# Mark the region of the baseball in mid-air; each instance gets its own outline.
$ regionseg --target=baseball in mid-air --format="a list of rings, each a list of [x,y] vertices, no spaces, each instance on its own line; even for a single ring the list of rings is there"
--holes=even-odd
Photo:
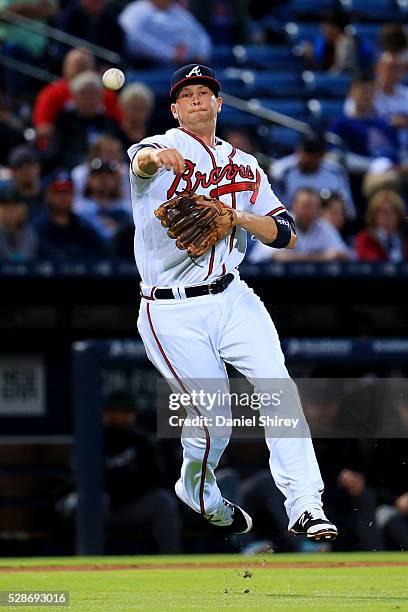
[[[119,69],[115,68],[111,68],[104,72],[102,77],[102,81],[104,85],[107,89],[115,91],[120,89],[124,85],[125,81],[125,76],[123,72]]]

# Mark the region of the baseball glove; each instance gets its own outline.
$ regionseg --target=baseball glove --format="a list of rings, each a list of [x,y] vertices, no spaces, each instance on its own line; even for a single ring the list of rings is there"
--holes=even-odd
[[[161,222],[162,226],[168,228],[167,234],[171,238],[176,240],[176,245],[179,249],[186,250],[190,257],[197,258],[204,254],[215,244],[227,235],[236,222],[236,214],[234,210],[215,198],[188,192],[180,195],[161,204],[155,211],[155,215]]]

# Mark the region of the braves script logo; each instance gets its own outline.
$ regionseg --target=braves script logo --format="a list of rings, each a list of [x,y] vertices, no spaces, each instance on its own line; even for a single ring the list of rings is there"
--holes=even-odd
[[[198,76],[202,76],[200,66],[195,66],[189,73],[185,75],[187,79],[189,77],[190,77],[194,75]]]
[[[260,181],[260,174],[257,169],[255,178],[253,172],[249,165],[246,166],[230,163],[222,167],[213,168],[209,173],[203,173],[198,170],[194,171],[196,166],[192,161],[185,159],[185,170],[181,173],[177,174],[167,193],[167,199],[172,198],[176,193],[179,194],[185,191],[194,192],[200,187],[206,189],[212,185],[217,186],[209,192],[210,197],[219,197],[225,194],[243,191],[253,191],[250,201],[251,204],[255,204],[259,189]],[[218,187],[223,180],[234,181],[237,176],[248,180],[225,184]]]

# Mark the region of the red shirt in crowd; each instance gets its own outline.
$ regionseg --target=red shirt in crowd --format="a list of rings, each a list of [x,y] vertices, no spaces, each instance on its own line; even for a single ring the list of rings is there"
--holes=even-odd
[[[59,79],[44,87],[39,93],[35,101],[32,116],[32,121],[35,128],[37,128],[41,125],[46,124],[54,124],[58,114],[72,97],[69,86],[69,82],[65,79]],[[103,99],[107,115],[119,124],[121,123],[122,117],[116,93],[108,90],[104,90]]]
[[[385,248],[374,234],[368,230],[362,230],[356,235],[355,250],[360,260],[375,262],[380,261],[389,261],[389,254]],[[408,239],[404,238],[404,259],[408,261]]]

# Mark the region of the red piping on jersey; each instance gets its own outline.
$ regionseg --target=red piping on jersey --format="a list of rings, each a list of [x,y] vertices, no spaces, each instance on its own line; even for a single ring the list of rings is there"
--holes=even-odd
[[[203,426],[206,439],[206,447],[203,459],[201,474],[200,489],[199,493],[200,511],[202,515],[205,515],[204,494],[204,489],[206,472],[208,457],[210,449],[210,437],[208,429],[204,424]],[[189,395],[188,391],[178,376],[168,358],[158,338],[154,329],[150,313],[150,305],[148,302],[146,306],[149,323],[154,338],[166,364],[183,391]],[[198,416],[202,416],[197,408],[194,404],[190,404]]]
[[[235,225],[231,233],[229,245],[229,253],[231,253],[233,248],[233,245],[236,233],[236,227]],[[236,207],[236,196],[234,191],[231,191],[231,199],[232,207],[235,211]],[[233,156],[234,158],[236,152],[236,148],[234,146],[232,150],[228,157],[231,164],[233,163]],[[231,182],[235,182],[235,178],[234,177]]]
[[[264,216],[271,216],[275,214],[279,211],[284,211],[287,209],[283,206],[279,206],[268,213]]]
[[[214,155],[211,150],[205,142],[200,138],[194,134],[190,132],[184,128],[180,127],[179,129],[185,133],[193,138],[202,145],[210,156],[213,164],[213,169],[217,168],[216,160],[215,159]]]
[[[213,167],[215,169],[217,168],[217,164],[214,155],[208,146],[197,136],[190,132],[184,128],[180,127],[179,129],[188,135],[193,138],[202,145],[209,155],[212,161]],[[204,280],[206,280],[212,273],[215,255],[215,244],[211,250],[211,254],[209,262],[208,272]],[[211,197],[218,197],[218,188],[213,189],[215,190],[211,190],[216,194]]]

